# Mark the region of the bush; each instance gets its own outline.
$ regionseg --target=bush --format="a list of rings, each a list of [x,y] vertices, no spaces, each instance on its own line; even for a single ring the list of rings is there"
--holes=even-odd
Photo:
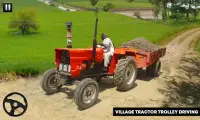
[[[18,76],[26,77],[31,76],[35,76],[40,74],[40,70],[35,68],[18,68],[15,70],[15,74]]]
[[[131,2],[129,3],[136,1],[134,0],[126,0],[127,2]]]
[[[38,30],[39,26],[37,23],[35,17],[36,19],[36,16],[34,12],[32,10],[28,9],[24,9],[24,10],[18,12],[17,15],[14,14],[11,19],[10,23],[9,24],[9,28],[13,29],[11,28],[17,29],[17,31],[23,35],[25,34],[29,34]]]
[[[169,16],[170,19],[179,20],[183,20],[181,19],[185,18],[184,14],[173,14]]]
[[[57,6],[52,2],[50,2],[50,6]]]
[[[95,6],[98,2],[100,0],[90,0],[92,6]]]
[[[56,3],[55,5],[56,0],[49,0],[50,6],[56,6]]]
[[[170,10],[172,14],[169,16],[170,19],[177,20],[177,21],[182,20],[185,18],[186,10],[186,8],[177,6],[173,6]]]
[[[196,18],[198,16],[199,12],[199,10],[195,9],[191,9],[190,11],[192,15]]]
[[[138,19],[142,19],[141,14],[138,10],[137,12],[134,12],[134,17],[135,15]]]
[[[111,3],[107,3],[103,6],[103,10],[107,12],[108,11],[114,8],[114,5]]]
[[[200,54],[200,39],[198,39],[196,43],[196,47],[195,45],[196,48],[196,52],[197,50]]]

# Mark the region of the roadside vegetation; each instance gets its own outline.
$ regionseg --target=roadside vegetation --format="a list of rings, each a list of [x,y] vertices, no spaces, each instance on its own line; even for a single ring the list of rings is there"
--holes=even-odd
[[[36,0],[3,0],[6,1],[13,2],[14,8],[12,13],[1,13],[0,20],[1,18],[0,27],[0,40],[1,46],[0,51],[0,72],[4,73],[9,72],[14,73],[21,76],[36,75],[41,73],[48,69],[55,67],[54,64],[54,49],[57,48],[66,46],[66,29],[65,22],[69,21],[73,21],[72,32],[72,39],[73,43],[72,44],[74,48],[86,48],[92,45],[93,34],[95,19],[94,13],[90,11],[67,12],[60,10],[53,6],[49,6],[40,2]],[[167,25],[163,24],[163,22],[159,20],[156,23],[151,20],[145,20],[135,19],[121,15],[115,14],[108,12],[99,12],[98,40],[100,43],[100,33],[103,32],[107,33],[114,42],[117,47],[121,43],[133,39],[137,37],[144,37],[150,41],[157,44],[168,38],[170,36],[180,31],[190,28],[198,26],[198,21],[191,23],[177,24],[173,24],[173,20],[169,20]],[[31,34],[25,35],[17,34],[13,34],[13,29],[9,29],[9,24],[12,19],[13,14],[16,14],[24,10],[28,10],[25,8],[31,9],[31,11],[35,16],[34,18],[36,22],[40,27],[37,31],[37,34]]]
[[[196,52],[197,50],[200,54],[200,39],[198,39],[196,45]]]
[[[150,8],[153,6],[147,1],[149,0],[133,0],[135,1],[134,3],[130,3],[129,0],[100,0],[97,5],[98,8],[103,8],[104,5],[108,3],[112,3],[115,7],[116,8]],[[91,4],[89,0],[55,0],[58,2],[66,4],[75,6],[77,7],[92,8]]]

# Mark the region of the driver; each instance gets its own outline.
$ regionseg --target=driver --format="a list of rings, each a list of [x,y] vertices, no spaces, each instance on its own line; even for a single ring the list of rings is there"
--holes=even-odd
[[[110,58],[111,58],[114,52],[114,44],[113,43],[108,37],[105,33],[102,33],[101,35],[102,43],[100,44],[100,48],[101,46],[104,50],[104,66],[107,70],[108,66],[109,62],[110,62]]]

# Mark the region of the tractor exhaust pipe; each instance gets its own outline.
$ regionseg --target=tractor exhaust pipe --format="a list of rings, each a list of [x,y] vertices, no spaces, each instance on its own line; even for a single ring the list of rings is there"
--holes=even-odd
[[[71,32],[72,22],[66,22],[67,30],[67,48],[72,48],[72,39],[71,41],[72,36]]]
[[[93,64],[95,61],[96,51],[97,37],[96,39],[97,33],[98,17],[97,14],[98,13],[98,9],[96,9],[98,8],[94,9],[96,17],[95,28],[94,36],[93,43],[93,50],[92,54],[93,58]]]

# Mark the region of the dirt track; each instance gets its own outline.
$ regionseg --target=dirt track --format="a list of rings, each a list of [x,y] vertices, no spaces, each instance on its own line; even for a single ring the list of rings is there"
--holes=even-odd
[[[199,92],[200,86],[197,81],[200,80],[200,75],[198,71],[200,71],[200,58],[194,54],[196,53],[188,51],[188,46],[190,42],[200,36],[200,28],[196,29],[190,30],[178,36],[171,41],[167,46],[167,52],[166,56],[162,58],[162,64],[164,65],[162,69],[162,74],[157,78],[152,79],[144,76],[142,72],[138,77],[135,88],[127,92],[120,92],[116,91],[116,88],[112,81],[109,82],[105,80],[100,83],[100,93],[98,103],[90,109],[82,111],[79,111],[73,101],[73,93],[74,87],[69,87],[72,89],[63,88],[59,93],[49,96],[45,95],[45,93],[41,90],[40,85],[40,77],[26,80],[22,79],[18,81],[0,84],[0,96],[1,104],[3,99],[8,93],[16,91],[24,94],[27,98],[29,104],[27,112],[23,116],[15,118],[10,118],[3,110],[0,106],[0,119],[3,120],[84,120],[82,119],[91,120],[101,120],[105,119],[114,120],[120,119],[133,120],[161,120],[182,120],[186,119],[195,120],[200,119],[200,117],[112,117],[112,108],[116,106],[121,107],[127,106],[128,107],[144,107],[142,106],[157,107],[162,106],[164,100],[166,104],[176,106],[176,105],[189,106],[200,106],[199,100],[200,96]],[[188,88],[182,90],[182,93],[180,92],[182,88]],[[188,83],[189,79],[192,82]],[[176,100],[173,99],[175,96]]]
[[[120,14],[131,17],[136,18],[136,16],[134,16],[135,11],[136,12],[139,12],[141,16],[141,18],[146,19],[154,19],[154,14],[152,10],[150,9],[146,9],[148,10],[131,10],[117,11],[113,11],[113,13]],[[162,16],[160,15],[159,14],[158,19],[162,19]]]

